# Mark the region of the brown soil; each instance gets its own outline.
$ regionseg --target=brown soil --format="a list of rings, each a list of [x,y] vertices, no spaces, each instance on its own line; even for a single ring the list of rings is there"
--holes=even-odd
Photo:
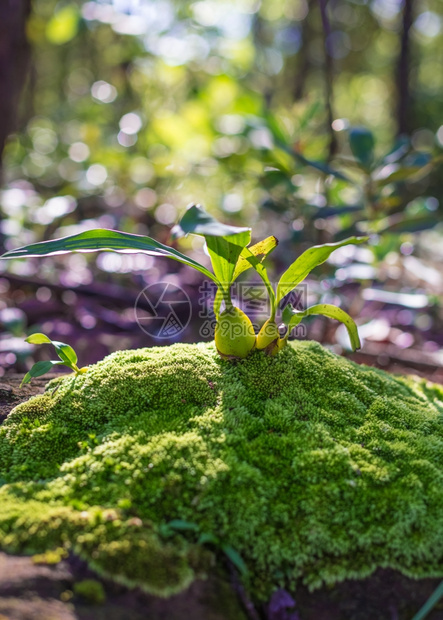
[[[207,581],[197,581],[181,594],[165,599],[149,595],[137,589],[131,590],[100,578],[87,568],[85,563],[73,556],[56,564],[36,564],[32,558],[8,555],[0,552],[0,620],[388,620],[411,620],[442,580],[436,579],[411,580],[392,570],[379,570],[369,578],[362,580],[348,580],[333,587],[324,587],[312,593],[300,586],[293,595],[294,606],[254,607],[248,599],[231,567],[224,572],[215,573]],[[22,375],[6,375],[0,384],[0,424],[4,421],[11,409],[31,396],[42,392],[49,377],[33,380],[32,384],[19,388]],[[85,579],[94,579],[102,584],[106,597],[105,603],[94,603],[74,593],[75,584]],[[443,601],[427,616],[427,620],[443,620]]]

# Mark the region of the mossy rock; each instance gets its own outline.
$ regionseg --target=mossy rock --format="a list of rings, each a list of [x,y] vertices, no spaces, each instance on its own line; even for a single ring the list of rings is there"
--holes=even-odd
[[[68,376],[44,393],[16,407],[0,428],[0,548],[10,552],[36,554],[60,547],[76,552],[97,571],[123,583],[139,585],[152,594],[167,596],[185,589],[191,582],[208,574],[225,547],[239,555],[249,569],[244,581],[256,600],[265,600],[277,586],[292,590],[300,583],[312,588],[370,575],[378,568],[392,568],[412,578],[443,577],[443,387],[413,378],[395,377],[377,369],[357,365],[312,342],[298,342],[271,358],[258,351],[237,364],[221,360],[212,344],[184,345],[113,353],[78,377]]]

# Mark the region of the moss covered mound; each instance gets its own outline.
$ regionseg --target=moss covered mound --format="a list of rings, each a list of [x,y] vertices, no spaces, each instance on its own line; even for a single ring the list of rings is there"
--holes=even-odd
[[[81,375],[65,377],[53,394],[51,383],[46,393],[16,407],[0,429],[0,548],[15,552],[39,553],[57,548],[74,549],[96,569],[126,583],[135,583],[156,594],[167,595],[185,588],[195,578],[206,574],[218,553],[239,554],[249,570],[247,581],[257,597],[266,597],[275,586],[293,588],[298,579],[311,588],[349,578],[366,577],[378,567],[392,567],[411,577],[443,576],[443,388],[423,381],[396,377],[375,369],[356,365],[309,341],[288,347],[273,359],[259,352],[236,364],[220,360],[213,345],[182,345],[114,353]]]

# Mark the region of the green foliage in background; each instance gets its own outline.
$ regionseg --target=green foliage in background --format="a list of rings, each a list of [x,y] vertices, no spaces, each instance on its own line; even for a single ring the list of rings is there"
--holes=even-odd
[[[121,9],[115,2],[69,2],[62,5],[46,0],[35,0],[27,30],[33,47],[33,73],[23,100],[20,129],[12,138],[5,155],[5,190],[1,206],[4,216],[3,234],[25,243],[48,238],[48,234],[67,235],[85,228],[118,228],[159,238],[174,223],[181,204],[196,200],[208,204],[216,217],[223,211],[238,223],[257,223],[257,235],[262,237],[275,214],[260,205],[276,204],[281,227],[276,233],[283,243],[293,235],[309,243],[321,242],[321,231],[326,230],[329,240],[361,216],[360,190],[329,171],[327,146],[329,140],[324,99],[324,43],[319,11],[304,0],[253,1],[141,2]],[[343,127],[365,124],[375,132],[378,149],[385,153],[394,142],[396,107],[394,83],[401,24],[401,4],[361,3],[341,0],[328,7],[331,30],[330,46],[335,69],[333,80],[336,137],[344,155],[351,155]],[[441,9],[438,0],[418,1],[411,34],[413,147],[405,166],[423,168],[423,160],[442,152],[441,115],[436,102],[443,86],[439,62],[442,38]],[[411,196],[409,178],[402,177],[402,198],[392,197],[390,176],[384,178],[383,195],[377,201],[379,218],[389,218],[392,210],[439,220],[435,210],[443,197],[435,176],[422,180]],[[285,129],[295,158],[281,152],[267,120],[270,111]],[[395,219],[385,223],[398,231],[413,230]]]

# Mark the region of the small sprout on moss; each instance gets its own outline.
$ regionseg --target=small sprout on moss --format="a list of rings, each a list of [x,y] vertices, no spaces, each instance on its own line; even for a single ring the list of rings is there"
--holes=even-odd
[[[59,360],[46,360],[35,363],[30,370],[24,377],[21,383],[20,387],[29,382],[34,378],[44,375],[48,372],[55,366],[64,365],[71,369],[77,375],[87,371],[87,367],[78,368],[77,363],[78,360],[77,355],[72,347],[65,343],[57,341],[52,341],[49,337],[42,333],[36,333],[26,338],[26,342],[33,344],[51,344],[55,347]]]
[[[88,579],[75,583],[73,588],[76,595],[80,596],[88,602],[92,604],[102,604],[106,601],[106,596],[105,591],[102,584],[98,581],[93,579]]]
[[[7,252],[1,258],[8,259],[45,256],[69,252],[86,252],[108,250],[125,253],[129,251],[170,258],[194,268],[212,280],[218,286],[214,302],[214,313],[216,317],[215,341],[218,351],[223,358],[231,360],[246,358],[255,348],[263,350],[270,355],[275,355],[285,346],[291,329],[307,314],[321,314],[342,321],[348,329],[353,349],[360,348],[357,329],[351,317],[338,308],[333,312],[333,306],[322,304],[308,309],[303,316],[295,314],[286,321],[288,328],[286,337],[280,338],[276,321],[276,313],[281,301],[303,281],[314,268],[325,262],[336,249],[351,244],[360,244],[367,241],[368,237],[350,237],[340,242],[314,246],[302,253],[281,276],[275,292],[263,262],[278,244],[277,238],[271,236],[251,246],[251,229],[247,227],[236,227],[224,224],[216,220],[199,205],[192,204],[187,210],[179,222],[171,231],[175,239],[191,234],[202,236],[205,240],[212,265],[212,272],[204,266],[174,249],[158,242],[150,237],[103,229],[90,230],[60,239],[33,244]],[[232,285],[241,274],[251,268],[255,270],[265,285],[270,301],[270,316],[256,338],[250,319],[240,310],[233,305],[231,297]],[[38,376],[48,371],[55,362],[39,362],[38,372]],[[224,311],[220,310],[224,301]]]

